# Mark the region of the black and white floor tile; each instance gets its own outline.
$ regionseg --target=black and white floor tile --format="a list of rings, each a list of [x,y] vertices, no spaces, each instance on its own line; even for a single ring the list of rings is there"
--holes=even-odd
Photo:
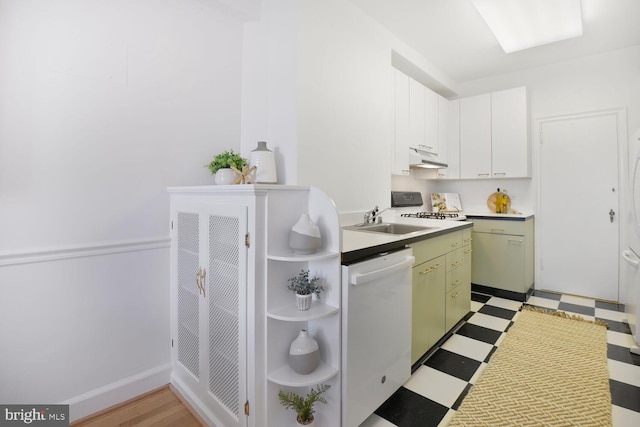
[[[465,321],[413,374],[407,382],[363,423],[360,427],[414,427],[445,426],[458,408],[508,331],[522,303],[473,292],[470,312]],[[535,291],[526,304],[543,308],[578,314],[584,318],[605,320],[609,325],[607,336],[613,423],[614,427],[640,426],[640,356],[630,353],[629,348],[634,344],[628,325],[623,322],[624,314],[619,305],[579,297]]]

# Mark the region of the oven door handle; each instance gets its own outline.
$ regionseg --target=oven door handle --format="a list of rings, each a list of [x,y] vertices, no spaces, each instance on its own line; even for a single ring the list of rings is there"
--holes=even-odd
[[[409,256],[400,262],[384,268],[365,273],[355,273],[351,275],[351,284],[355,285],[359,285],[367,283],[390,275],[398,271],[412,266],[415,260],[414,256]]]

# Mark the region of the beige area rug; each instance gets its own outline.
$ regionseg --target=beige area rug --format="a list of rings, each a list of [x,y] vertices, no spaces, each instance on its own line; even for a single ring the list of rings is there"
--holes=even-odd
[[[449,426],[595,426],[600,427],[612,425],[607,350],[606,327],[586,321],[556,316],[541,312],[527,310],[526,306],[517,316],[513,325],[489,362],[487,366],[451,420]]]

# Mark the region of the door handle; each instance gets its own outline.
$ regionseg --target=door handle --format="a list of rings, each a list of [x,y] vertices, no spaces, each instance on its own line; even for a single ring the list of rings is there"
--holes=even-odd
[[[612,209],[611,208],[609,214],[610,218],[610,222],[613,223],[614,221],[615,211]]]

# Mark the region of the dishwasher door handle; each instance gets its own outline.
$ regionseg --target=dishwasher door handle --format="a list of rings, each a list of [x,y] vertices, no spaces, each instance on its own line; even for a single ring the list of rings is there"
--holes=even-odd
[[[384,268],[365,273],[355,273],[351,275],[351,284],[356,285],[364,284],[387,276],[392,274],[405,268],[412,266],[415,260],[414,256],[409,256],[400,262]]]

